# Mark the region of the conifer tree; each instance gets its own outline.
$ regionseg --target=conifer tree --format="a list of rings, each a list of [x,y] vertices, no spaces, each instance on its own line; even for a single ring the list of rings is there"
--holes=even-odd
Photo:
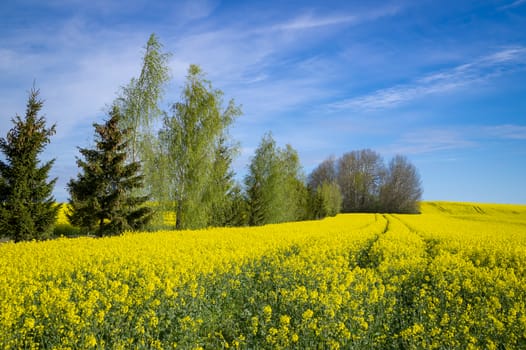
[[[249,225],[262,225],[272,223],[280,222],[282,197],[283,192],[279,190],[282,178],[279,170],[279,157],[278,148],[271,134],[264,135],[249,166],[249,172],[245,178],[245,184],[247,191],[247,196],[249,211]]]
[[[224,136],[220,136],[216,150],[215,158],[212,165],[211,180],[208,197],[205,201],[210,203],[210,213],[208,226],[213,226],[217,227],[226,226],[237,226],[232,221],[233,207],[236,196],[233,192],[235,187],[234,172],[231,168],[233,153],[233,147],[229,146]]]
[[[143,228],[151,218],[152,214],[151,209],[143,205],[149,197],[134,195],[135,190],[142,187],[143,177],[140,173],[140,162],[126,162],[127,155],[126,153],[129,130],[123,130],[119,127],[120,113],[118,107],[114,106],[110,113],[110,118],[103,125],[94,124],[96,135],[95,149],[78,148],[84,159],[77,158],[77,163],[82,171],[75,180],[71,179],[67,186],[70,193],[70,203],[72,211],[68,216],[72,224],[79,226],[89,233],[93,233],[99,236],[118,234],[126,230],[135,230]]]
[[[7,235],[16,241],[47,238],[51,235],[59,207],[55,202],[52,191],[57,179],[47,180],[49,171],[54,163],[54,159],[40,165],[39,155],[50,141],[50,137],[55,134],[55,124],[47,129],[45,117],[38,116],[44,102],[38,98],[39,90],[34,88],[29,93],[25,119],[17,116],[12,120],[14,126],[7,134],[7,138],[0,138],[0,151],[4,154],[5,161],[0,160],[0,232]]]

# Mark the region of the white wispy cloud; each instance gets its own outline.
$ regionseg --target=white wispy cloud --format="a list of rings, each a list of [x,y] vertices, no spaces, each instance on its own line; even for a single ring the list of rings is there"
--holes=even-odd
[[[139,73],[143,47],[151,31],[158,34],[167,51],[173,52],[171,63],[173,80],[169,87],[162,107],[168,110],[168,104],[178,100],[188,64],[200,64],[215,87],[224,91],[226,101],[232,97],[243,106],[244,115],[237,120],[231,134],[244,147],[236,163],[236,171],[244,170],[263,132],[271,129],[280,145],[289,142],[299,151],[304,166],[313,166],[332,152],[337,154],[358,147],[371,147],[387,155],[391,152],[410,154],[434,153],[451,156],[455,150],[477,148],[487,139],[512,143],[526,138],[526,126],[509,119],[500,119],[502,125],[455,128],[440,127],[414,130],[415,125],[422,125],[421,114],[409,117],[389,112],[390,117],[371,118],[369,113],[348,113],[349,109],[364,111],[389,109],[422,97],[470,88],[524,68],[526,63],[526,46],[509,46],[470,61],[461,59],[466,53],[461,50],[441,50],[438,58],[428,60],[429,50],[412,43],[391,49],[383,40],[392,40],[382,30],[393,24],[392,18],[404,11],[402,7],[383,5],[352,9],[356,4],[345,5],[343,10],[311,3],[291,10],[264,8],[263,13],[257,11],[258,6],[246,5],[243,12],[224,7],[216,13],[217,0],[151,3],[146,0],[133,0],[123,8],[116,2],[97,0],[88,3],[80,0],[51,0],[55,7],[53,13],[70,14],[42,21],[38,26],[18,28],[8,35],[0,33],[0,132],[3,136],[9,127],[8,118],[24,112],[28,90],[35,78],[45,100],[44,112],[50,121],[57,123],[58,134],[53,138],[48,155],[58,158],[52,171],[60,179],[56,190],[62,200],[66,198],[65,184],[77,171],[74,158],[78,153],[75,146],[85,146],[93,137],[92,123],[100,121],[104,106],[112,101],[120,87]],[[416,71],[423,72],[426,67],[444,66],[445,62],[458,62],[449,68],[418,75],[393,86],[383,85],[407,72]],[[411,59],[396,66],[392,63],[399,53],[398,49],[407,51]],[[349,94],[355,87],[367,85],[372,92],[354,96]],[[325,114],[329,103],[334,113]],[[307,6],[319,6],[318,11]],[[397,40],[403,36],[393,33]]]
[[[85,147],[90,144],[93,137],[92,122],[98,122],[105,114],[103,108],[114,99],[120,86],[125,84],[136,75],[140,65],[141,47],[147,39],[147,34],[136,33],[124,35],[120,32],[89,28],[83,20],[71,19],[54,28],[21,34],[20,40],[14,37],[3,42],[10,45],[0,52],[0,105],[2,109],[0,117],[0,133],[3,137],[12,124],[7,121],[16,115],[24,115],[28,92],[35,81],[35,86],[40,89],[40,96],[45,102],[41,113],[46,116],[49,125],[56,124],[57,133],[42,155],[43,160],[56,158],[50,177],[59,177],[54,193],[58,200],[64,201],[67,197],[66,183],[77,171],[75,158],[78,154],[77,146]],[[36,50],[28,49],[37,44]]]
[[[352,15],[340,16],[321,17],[310,14],[308,15],[303,15],[299,17],[293,19],[287,22],[277,24],[271,27],[276,30],[302,30],[336,25],[341,24],[351,24],[357,21],[358,17]]]
[[[499,125],[483,127],[481,134],[501,139],[514,140],[526,140],[526,125],[503,124],[505,125]]]
[[[507,5],[500,7],[501,10],[504,10],[514,8],[524,4],[526,4],[526,0],[516,0]]]
[[[402,135],[400,139],[393,144],[386,147],[382,152],[386,154],[408,154],[406,155],[431,153],[449,150],[455,150],[477,146],[475,141],[471,140],[458,130],[451,129],[437,128],[433,129],[429,129],[415,130]]]
[[[497,141],[504,142],[518,140],[526,140],[526,125],[508,124],[502,124],[500,125],[477,125],[453,127],[432,127],[423,129],[419,129],[404,133],[393,143],[384,147],[381,153],[390,154],[426,154],[452,150],[454,151],[462,149],[481,147],[489,141]]]
[[[83,124],[101,114],[101,109],[113,99],[120,86],[127,83],[140,69],[141,50],[149,34],[141,25],[136,28],[104,27],[90,19],[93,13],[110,14],[117,10],[114,3],[98,1],[89,6],[77,2],[81,9],[78,14],[51,23],[42,30],[23,29],[14,36],[6,39],[0,53],[0,71],[2,83],[0,101],[5,108],[4,112],[11,116],[24,105],[25,94],[34,79],[46,99],[47,114],[59,127],[57,137],[67,134],[79,123]],[[226,97],[235,96],[256,119],[274,111],[285,110],[328,94],[327,86],[328,78],[321,70],[304,72],[311,58],[290,62],[286,57],[293,50],[318,43],[322,38],[305,42],[304,29],[330,27],[341,24],[355,24],[396,13],[396,8],[388,7],[372,11],[332,15],[307,11],[270,23],[255,25],[250,21],[229,21],[227,25],[212,20],[205,25],[188,25],[181,32],[165,24],[159,26],[162,32],[160,36],[167,50],[175,53],[171,63],[174,82],[167,94],[167,101],[177,99],[188,65],[193,62],[201,65],[216,87],[225,91]],[[182,2],[176,10],[172,5],[169,12],[197,20],[210,16],[217,2],[204,0]],[[130,5],[135,11],[146,6],[144,0],[136,0]],[[58,8],[68,3],[61,0],[54,0],[50,5]],[[276,29],[291,32],[286,35],[276,35]],[[321,62],[321,66],[328,66],[330,62]],[[5,133],[5,122],[0,131]]]
[[[397,6],[385,6],[365,11],[357,11],[352,13],[327,15],[321,15],[312,11],[304,13],[282,22],[274,24],[265,28],[259,28],[259,30],[274,31],[300,31],[312,29],[318,29],[321,27],[329,27],[339,25],[354,25],[365,22],[376,20],[383,17],[392,16],[398,14],[401,8]]]
[[[396,107],[404,103],[433,94],[445,93],[466,87],[484,83],[496,77],[526,68],[526,47],[518,46],[505,48],[470,62],[445,70],[438,71],[415,79],[410,83],[377,90],[369,94],[342,100],[329,104],[330,109],[350,109],[367,111],[384,109]]]
[[[44,33],[33,33],[33,39],[41,48],[39,52],[26,49],[30,44],[22,46],[14,45],[0,53],[0,73],[3,77],[0,89],[0,103],[8,108],[2,112],[12,116],[16,113],[23,113],[28,91],[34,80],[41,93],[41,97],[45,100],[44,111],[50,121],[57,123],[57,137],[64,137],[80,122],[85,124],[87,120],[94,120],[104,106],[112,101],[119,87],[128,82],[130,78],[137,74],[139,67],[141,54],[140,49],[147,39],[147,35],[133,35],[123,36],[120,32],[90,31],[82,21],[73,20],[52,31]],[[0,131],[5,132],[3,124]]]

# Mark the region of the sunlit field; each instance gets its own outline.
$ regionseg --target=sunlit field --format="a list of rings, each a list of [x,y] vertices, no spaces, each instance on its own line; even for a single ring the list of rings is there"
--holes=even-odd
[[[367,348],[404,349],[514,349],[526,347],[526,206],[469,204],[430,202],[422,204],[422,215],[348,214],[322,220],[247,228],[226,228],[195,231],[167,231],[152,233],[132,233],[110,238],[61,238],[49,242],[0,243],[0,348],[88,348],[219,349],[223,348],[294,349],[362,349]]]

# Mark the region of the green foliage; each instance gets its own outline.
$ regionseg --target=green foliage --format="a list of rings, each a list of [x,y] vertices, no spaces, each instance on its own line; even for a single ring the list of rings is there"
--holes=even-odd
[[[146,202],[148,196],[134,196],[133,191],[142,187],[143,176],[139,174],[140,165],[137,161],[126,164],[127,132],[120,129],[119,122],[121,116],[118,107],[114,106],[110,113],[110,118],[104,125],[94,124],[96,135],[96,142],[95,149],[78,149],[84,158],[84,160],[77,158],[77,163],[82,172],[78,175],[76,180],[71,179],[67,186],[71,196],[70,202],[71,212],[68,217],[72,224],[80,227],[89,233],[94,233],[100,236],[118,234],[126,230],[136,230],[144,227],[152,217],[151,209],[142,205]]]
[[[278,150],[275,141],[270,134],[266,134],[262,139],[249,166],[249,173],[245,178],[245,185],[247,189],[248,204],[250,213],[249,220],[249,225],[263,225],[269,223],[280,221],[280,205],[282,201],[281,192],[279,191],[280,169]]]
[[[248,225],[248,221],[249,217],[248,207],[246,199],[242,192],[241,187],[236,183],[228,192],[224,205],[219,212],[221,215],[221,220],[216,221],[216,224],[211,224],[211,226],[228,226],[226,227],[244,226]]]
[[[74,237],[80,235],[81,231],[79,227],[74,226],[69,223],[57,223],[54,228],[53,232],[53,236],[56,237]]]
[[[14,126],[7,134],[7,138],[0,138],[0,150],[5,157],[5,161],[0,161],[0,232],[17,241],[49,238],[53,231],[53,227],[59,207],[56,207],[52,192],[56,179],[47,182],[48,174],[55,160],[51,160],[41,165],[38,156],[50,141],[50,137],[55,134],[55,125],[46,129],[46,119],[38,115],[43,105],[43,101],[38,98],[39,90],[33,88],[30,92],[24,120],[18,116],[12,119]]]
[[[304,184],[297,152],[288,144],[285,149],[278,148],[270,133],[265,135],[257,149],[249,167],[249,173],[245,178],[245,185],[247,189],[249,212],[249,224],[254,225],[260,225],[305,219],[308,215],[308,193]]]
[[[313,206],[314,212],[313,211],[314,218],[323,218],[329,216],[334,216],[340,213],[342,204],[342,197],[341,192],[337,183],[324,181],[316,190],[313,194],[314,200]]]
[[[132,78],[129,84],[123,88],[120,96],[115,102],[123,113],[119,123],[122,129],[130,129],[130,140],[127,149],[131,162],[140,161],[144,162],[150,158],[153,139],[151,128],[153,123],[163,114],[159,106],[159,102],[162,98],[164,93],[164,87],[169,79],[169,72],[168,61],[171,55],[168,53],[161,53],[162,45],[155,34],[151,34],[145,48],[145,52],[143,58],[143,64],[139,78]]]
[[[284,149],[279,152],[280,164],[282,180],[281,185],[282,198],[284,206],[282,210],[284,215],[281,221],[295,221],[307,219],[308,215],[308,195],[304,177],[297,151],[289,144],[287,144]]]
[[[245,224],[245,210],[242,204],[243,199],[240,187],[234,182],[234,173],[231,169],[232,159],[235,149],[235,147],[227,145],[225,136],[221,136],[218,145],[212,168],[211,184],[206,201],[210,203],[210,213],[208,226],[220,227],[221,226],[241,226]]]
[[[335,216],[341,212],[343,198],[338,184],[334,181],[330,182],[331,181],[324,180],[315,188],[308,186],[308,200],[307,204],[308,210],[308,219],[321,219],[330,216]]]
[[[155,33],[151,35],[145,47],[141,72],[138,78],[132,78],[128,85],[122,88],[120,95],[114,103],[123,112],[119,124],[122,130],[130,130],[130,139],[127,147],[128,161],[133,162],[140,161],[144,179],[142,189],[137,189],[137,193],[149,194],[152,200],[158,203],[157,215],[152,220],[156,226],[162,226],[162,212],[167,209],[166,204],[167,199],[165,187],[166,163],[161,150],[162,146],[153,131],[153,126],[164,113],[159,106],[164,94],[165,86],[169,80],[170,74],[168,63],[171,54],[162,52],[163,47]]]
[[[176,219],[176,228],[180,229],[205,227],[210,224],[223,221],[223,214],[211,215],[214,210],[223,210],[228,198],[228,193],[233,184],[230,166],[235,147],[227,145],[226,140],[228,136],[227,130],[237,116],[241,114],[239,107],[231,100],[226,108],[222,107],[222,91],[213,88],[198,66],[190,65],[188,72],[187,80],[183,91],[181,101],[173,105],[172,116],[165,117],[163,127],[159,134],[165,159],[168,165],[165,188],[168,189],[170,203],[175,203]]]

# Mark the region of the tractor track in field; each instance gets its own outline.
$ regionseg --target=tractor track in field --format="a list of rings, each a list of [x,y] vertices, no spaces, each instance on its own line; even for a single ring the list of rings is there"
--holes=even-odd
[[[390,214],[390,217],[394,218],[408,229],[412,233],[419,237],[423,241],[425,245],[425,253],[428,261],[435,257],[438,253],[437,247],[441,240],[434,238],[426,238],[422,235],[420,231],[406,222],[406,221],[401,218],[396,214]]]
[[[367,242],[358,254],[357,265],[361,268],[366,268],[375,269],[378,264],[376,260],[371,259],[372,253],[371,251],[373,247],[377,242],[381,236],[385,235],[389,230],[389,220],[386,214],[375,214],[375,223],[379,221],[380,218],[383,218],[385,221],[385,225],[381,232],[376,234],[370,239]]]

